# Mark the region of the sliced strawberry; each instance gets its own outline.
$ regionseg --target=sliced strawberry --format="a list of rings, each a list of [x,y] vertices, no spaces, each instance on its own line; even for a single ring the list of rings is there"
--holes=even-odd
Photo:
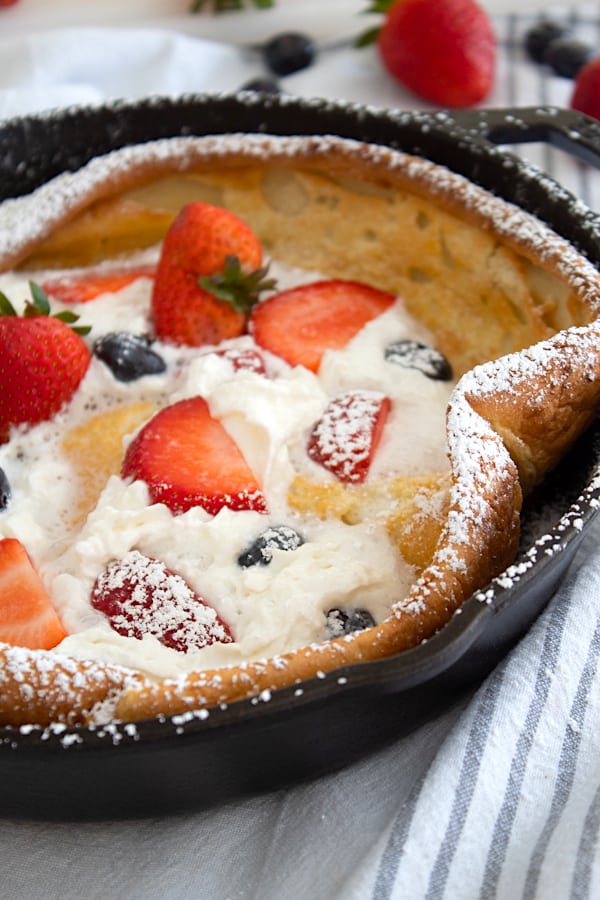
[[[148,557],[134,550],[108,567],[96,580],[91,597],[92,606],[107,616],[113,629],[123,636],[141,639],[146,635],[154,636],[165,646],[184,653],[191,649],[200,649],[216,642],[229,643],[233,641],[230,629],[211,606],[199,595],[195,593],[183,578],[170,570],[160,561]]]
[[[222,350],[216,351],[217,355],[226,359],[230,362],[235,371],[246,371],[253,372],[257,374],[266,375],[266,369],[263,357],[256,351],[250,348],[244,349],[228,348]]]
[[[391,406],[390,400],[380,392],[363,390],[354,390],[334,399],[327,406],[322,416],[312,429],[307,446],[308,455],[344,483],[362,483],[365,479],[381,437]]]
[[[0,641],[31,649],[51,649],[66,637],[66,633],[38,575],[23,545],[15,538],[5,538],[0,541]]]
[[[223,506],[235,510],[266,510],[265,498],[255,477],[238,447],[219,421],[211,416],[205,400],[199,396],[173,404],[162,410],[147,423],[129,445],[122,468],[122,477],[144,480],[148,486],[153,502],[166,504],[174,513],[181,513],[195,506],[200,506],[214,516]]]
[[[256,306],[251,314],[249,329],[259,345],[282,358],[291,365],[302,365],[314,372],[318,370],[323,353],[327,350],[340,350],[371,320],[384,312],[394,304],[396,298],[392,295],[358,282],[333,280],[315,282],[278,293]]]
[[[42,288],[48,295],[66,304],[76,304],[90,302],[105,293],[115,293],[131,284],[139,278],[153,278],[157,267],[148,265],[139,267],[135,269],[123,269],[106,272],[91,269],[86,272],[49,279],[43,282]]]

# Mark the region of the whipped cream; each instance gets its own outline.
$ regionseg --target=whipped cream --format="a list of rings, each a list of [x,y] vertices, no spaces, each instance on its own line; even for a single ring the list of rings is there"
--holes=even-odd
[[[0,447],[0,464],[10,480],[13,500],[0,516],[0,537],[17,537],[27,549],[69,634],[56,650],[78,657],[116,663],[160,677],[265,658],[327,639],[325,616],[329,609],[356,607],[368,610],[377,622],[388,616],[392,604],[406,594],[416,575],[391,542],[383,519],[350,525],[338,520],[301,516],[289,507],[286,494],[297,473],[323,485],[336,479],[306,454],[306,437],[332,397],[356,387],[383,392],[392,402],[392,409],[367,479],[446,472],[448,468],[444,418],[453,383],[433,380],[416,370],[386,361],[383,350],[392,341],[409,338],[431,343],[430,335],[410,317],[399,298],[394,306],[366,326],[342,351],[326,352],[318,374],[293,366],[256,346],[250,334],[228,342],[222,346],[258,350],[265,360],[268,377],[251,371],[235,371],[230,361],[203,348],[177,347],[156,341],[153,347],[167,362],[166,372],[123,384],[93,355],[88,372],[71,402],[55,419],[28,429],[13,429],[10,442]],[[155,409],[200,394],[236,442],[261,484],[270,512],[221,510],[215,517],[198,507],[176,516],[163,504],[152,504],[145,484],[111,476],[85,521],[74,521],[78,483],[62,445],[65,435],[95,414],[145,401]],[[206,600],[229,626],[235,640],[181,653],[168,648],[149,635],[140,640],[116,634],[103,614],[92,608],[89,597],[98,574],[133,550],[160,560]],[[142,277],[127,287],[71,309],[92,327],[88,342],[110,331],[150,332],[151,279]],[[275,549],[269,566],[240,567],[236,559],[269,525],[291,525],[305,540],[293,553]],[[42,282],[49,273],[0,274],[0,287],[18,309],[29,296],[28,280]],[[317,279],[317,274],[271,264],[280,289]],[[152,261],[158,248],[140,255],[140,261]]]

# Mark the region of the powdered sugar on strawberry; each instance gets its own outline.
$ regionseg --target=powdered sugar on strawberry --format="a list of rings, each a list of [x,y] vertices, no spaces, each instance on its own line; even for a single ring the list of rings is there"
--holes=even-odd
[[[390,400],[380,392],[362,390],[349,392],[332,400],[311,432],[308,444],[308,456],[333,473],[341,482],[358,483],[364,481],[368,474],[370,463],[375,454],[390,408]]]
[[[233,639],[229,630],[210,606],[189,587],[183,578],[167,569],[161,561],[147,557],[133,549],[121,559],[113,563],[97,577],[91,596],[92,606],[107,615],[112,626],[119,634],[141,640],[147,635],[153,636],[166,646],[181,652],[186,652],[193,647],[200,649],[217,641],[227,643]]]

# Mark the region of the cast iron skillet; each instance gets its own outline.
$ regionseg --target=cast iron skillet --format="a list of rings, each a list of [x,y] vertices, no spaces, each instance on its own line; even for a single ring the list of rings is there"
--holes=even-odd
[[[269,700],[245,700],[209,712],[98,728],[0,728],[0,814],[49,819],[119,818],[205,807],[231,799],[296,783],[337,769],[407,733],[448,706],[490,672],[538,616],[562,578],[600,501],[600,424],[595,423],[524,509],[522,545],[508,587],[500,579],[466,602],[460,614],[428,643],[385,660],[354,665],[275,693]],[[600,267],[600,220],[554,182],[496,145],[542,141],[564,148],[581,159],[600,167],[600,125],[580,114],[549,108],[459,113],[406,113],[321,101],[243,94],[228,96],[205,95],[120,103],[12,120],[0,127],[0,199],[24,194],[63,170],[74,170],[94,156],[122,146],[168,136],[236,132],[288,134],[333,134],[390,146],[439,162],[542,218]]]

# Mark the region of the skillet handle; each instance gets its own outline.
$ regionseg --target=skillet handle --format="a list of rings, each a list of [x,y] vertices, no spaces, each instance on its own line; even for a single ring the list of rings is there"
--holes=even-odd
[[[591,165],[600,169],[600,121],[574,110],[555,107],[525,107],[523,108],[505,108],[482,110],[460,110],[452,114],[452,118],[475,139],[479,138],[494,144],[511,144],[540,142],[550,144]]]

